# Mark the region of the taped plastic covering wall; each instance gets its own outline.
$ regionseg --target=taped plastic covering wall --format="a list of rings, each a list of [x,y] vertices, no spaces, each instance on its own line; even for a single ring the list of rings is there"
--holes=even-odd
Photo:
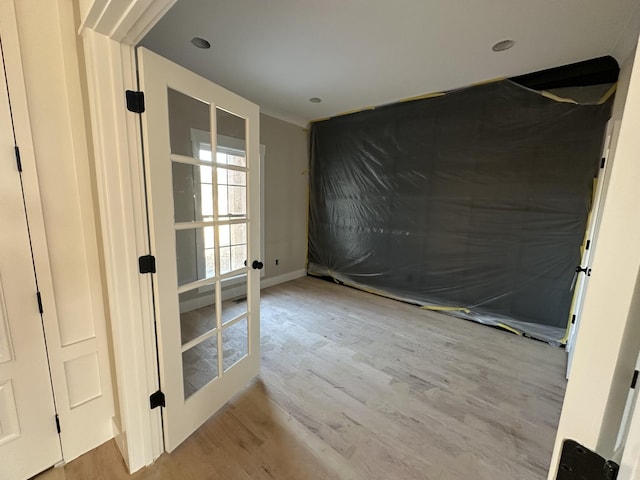
[[[309,274],[330,276],[346,284],[488,324],[496,325],[552,343],[560,343],[564,337],[573,293],[571,288],[591,204],[593,179],[598,170],[604,130],[612,103],[584,105],[556,101],[507,80],[463,89],[437,97],[397,104],[318,122],[311,126]]]

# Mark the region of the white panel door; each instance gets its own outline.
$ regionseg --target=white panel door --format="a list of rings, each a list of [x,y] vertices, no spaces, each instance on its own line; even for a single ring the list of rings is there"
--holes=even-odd
[[[8,480],[20,480],[28,478],[61,461],[62,455],[55,419],[55,410],[42,322],[36,295],[37,290],[31,253],[20,178],[14,153],[14,140],[5,77],[0,75],[0,478]]]
[[[256,105],[145,49],[140,49],[138,57],[146,110],[142,115],[150,220],[151,251],[156,257],[157,271],[154,282],[161,387],[167,399],[163,414],[165,449],[170,452],[247,384],[259,371],[259,291],[260,247],[259,110]],[[194,132],[199,132],[199,142],[193,142]]]

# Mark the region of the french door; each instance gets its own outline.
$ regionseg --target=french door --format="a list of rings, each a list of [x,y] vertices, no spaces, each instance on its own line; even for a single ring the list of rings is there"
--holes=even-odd
[[[21,175],[18,169],[15,155],[13,131],[6,81],[4,75],[0,74],[0,478],[10,480],[24,480],[61,461],[62,454],[59,436],[57,432],[54,401],[42,322],[36,295],[37,290],[21,184]]]
[[[146,109],[142,116],[145,151],[151,251],[157,259],[154,289],[161,387],[165,396],[163,415],[165,449],[170,452],[258,374],[259,366],[259,261],[260,249],[259,108],[250,102],[144,48],[139,48],[138,55],[141,83],[145,98]]]
[[[569,380],[577,335],[579,328],[584,300],[588,284],[597,234],[599,226],[603,192],[605,183],[605,166],[603,162],[596,178],[591,210],[588,218],[581,261],[576,271],[572,288],[575,288],[570,313],[570,320],[568,325],[566,349],[568,356],[566,372],[566,378]],[[610,119],[606,128],[601,157],[604,163],[608,161],[613,131],[613,123]]]

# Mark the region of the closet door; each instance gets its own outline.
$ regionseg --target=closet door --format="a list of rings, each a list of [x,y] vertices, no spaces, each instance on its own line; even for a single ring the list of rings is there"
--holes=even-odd
[[[62,455],[56,424],[56,416],[42,321],[37,294],[37,288],[22,190],[22,181],[15,154],[12,122],[5,76],[0,76],[0,331],[0,479],[19,480],[29,478],[61,461]]]

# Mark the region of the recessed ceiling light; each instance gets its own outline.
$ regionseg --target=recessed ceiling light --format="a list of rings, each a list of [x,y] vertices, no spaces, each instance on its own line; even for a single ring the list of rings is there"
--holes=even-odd
[[[320,103],[322,101],[321,98],[315,97],[313,97],[308,100],[312,103]]]
[[[513,47],[515,43],[514,41],[510,39],[506,39],[498,42],[492,46],[492,50],[495,52],[499,52],[507,50]]]
[[[198,48],[205,49],[209,49],[211,46],[210,42],[203,38],[199,37],[196,37],[192,38],[191,43]]]

